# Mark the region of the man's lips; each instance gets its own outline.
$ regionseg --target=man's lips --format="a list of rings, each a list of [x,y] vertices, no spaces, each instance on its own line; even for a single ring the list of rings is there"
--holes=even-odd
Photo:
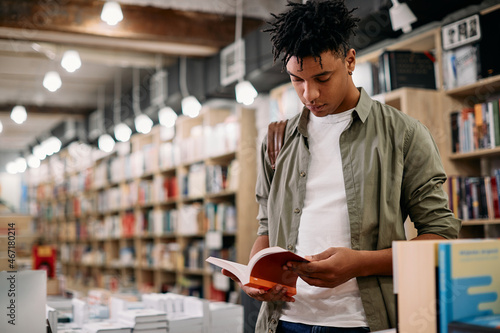
[[[307,105],[307,108],[311,111],[318,112],[322,110],[325,106],[325,104],[321,105]]]

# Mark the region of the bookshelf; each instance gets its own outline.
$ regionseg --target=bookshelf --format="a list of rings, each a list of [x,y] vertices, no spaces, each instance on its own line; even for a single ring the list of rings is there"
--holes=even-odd
[[[196,118],[179,117],[173,138],[166,129],[158,125],[148,134],[135,134],[128,143],[119,144],[111,154],[104,154],[94,149],[76,155],[67,149],[56,156],[49,157],[40,168],[32,170],[29,179],[30,204],[45,242],[59,246],[61,269],[67,288],[85,292],[92,288],[105,288],[113,291],[136,288],[143,292],[160,292],[170,290],[212,299],[225,299],[236,286],[230,282],[227,291],[214,290],[214,270],[203,260],[213,254],[228,256],[231,260],[247,261],[251,247],[256,236],[258,207],[254,197],[257,151],[255,121],[255,110],[227,104],[223,108],[204,107],[200,116]]]
[[[473,83],[446,90],[443,83],[444,78],[443,71],[444,52],[442,48],[440,23],[436,22],[419,28],[396,39],[382,42],[358,53],[357,58],[357,63],[369,62],[377,65],[381,54],[386,50],[410,50],[416,52],[432,51],[436,60],[435,67],[437,86],[436,90],[413,88],[401,88],[382,94],[373,96],[373,98],[397,108],[423,123],[430,131],[436,143],[442,158],[443,165],[448,175],[449,179],[445,185],[451,199],[454,195],[451,177],[493,177],[494,170],[500,168],[500,146],[495,146],[491,148],[483,148],[461,153],[452,152],[452,138],[450,118],[452,112],[481,103],[500,97],[500,75],[480,79]],[[500,233],[500,218],[495,217],[490,210],[487,218],[474,218],[468,217],[463,220],[463,227],[460,237],[464,238],[475,237],[497,237]]]

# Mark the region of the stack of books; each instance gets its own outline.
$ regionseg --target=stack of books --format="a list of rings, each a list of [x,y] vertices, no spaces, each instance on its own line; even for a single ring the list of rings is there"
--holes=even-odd
[[[213,333],[224,332],[243,333],[243,306],[224,302],[213,302],[209,304],[210,314],[210,324],[208,332]]]
[[[130,309],[118,313],[118,319],[120,323],[128,326],[132,327],[134,333],[165,333],[167,330],[167,317],[165,312],[157,310],[151,309]]]

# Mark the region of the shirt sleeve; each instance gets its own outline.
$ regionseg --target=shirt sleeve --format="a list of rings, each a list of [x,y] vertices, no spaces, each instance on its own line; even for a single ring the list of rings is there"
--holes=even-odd
[[[446,177],[437,146],[427,128],[419,122],[415,122],[413,127],[407,131],[404,141],[404,171],[402,187],[403,195],[402,209],[408,214],[419,234],[435,234],[450,239],[457,238],[461,225],[461,221],[457,219],[448,207],[448,196],[443,187]]]
[[[274,172],[272,169],[269,159],[267,155],[267,134],[262,143],[260,153],[260,161],[258,165],[258,172],[256,186],[256,199],[259,206],[259,210],[257,218],[259,222],[259,227],[257,233],[259,236],[264,235],[268,235],[269,230],[268,227],[268,200],[272,179]]]

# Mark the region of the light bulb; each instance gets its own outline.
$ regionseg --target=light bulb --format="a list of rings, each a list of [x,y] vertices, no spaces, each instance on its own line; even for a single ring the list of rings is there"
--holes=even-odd
[[[49,139],[45,139],[47,140],[42,141],[41,145],[42,149],[46,156],[50,156],[53,155],[51,144]]]
[[[17,174],[17,166],[15,162],[13,161],[6,163],[6,171],[10,174]]]
[[[389,8],[389,12],[392,28],[394,32],[400,29],[405,33],[409,33],[412,29],[411,24],[416,22],[417,19],[411,10],[406,3],[399,3],[398,0],[392,0],[393,6]]]
[[[187,116],[194,118],[198,116],[202,107],[200,103],[197,99],[196,97],[191,95],[182,99],[181,103],[182,113]]]
[[[51,92],[55,92],[56,91],[61,87],[62,83],[60,76],[56,71],[50,71],[46,73],[46,74],[43,81],[43,86],[48,90]]]
[[[109,25],[115,26],[117,23],[123,20],[123,16],[120,5],[116,2],[112,1],[109,1],[104,4],[103,9],[101,13],[101,19],[107,23]]]
[[[163,108],[159,110],[159,121],[161,125],[166,127],[169,128],[174,127],[177,119],[178,117],[176,112],[170,107],[163,107]]]
[[[0,134],[3,130],[3,124],[0,120]]]
[[[256,90],[251,83],[252,82],[247,81],[243,81],[238,83],[235,87],[236,98],[237,102],[246,105],[251,105],[254,101],[258,94]]]
[[[41,163],[40,164],[40,159],[33,155],[29,155],[27,161],[29,167],[32,168],[37,168],[39,167]]]
[[[57,137],[53,136],[48,139],[48,140],[51,152],[53,153],[51,154],[57,153],[59,152],[62,146],[62,142]]]
[[[130,139],[132,132],[132,131],[125,123],[121,123],[117,125],[116,124],[114,131],[115,139],[121,142],[126,142]]]
[[[25,158],[21,157],[19,157],[13,162],[15,162],[16,168],[18,173],[22,173],[26,171],[27,167],[27,163]]]
[[[21,124],[27,120],[27,113],[25,107],[20,105],[16,105],[12,110],[10,116],[13,121],[18,124]]]
[[[74,50],[69,50],[65,52],[61,61],[61,66],[68,72],[72,73],[79,69],[81,66],[81,60],[78,52]]]
[[[148,134],[151,130],[153,125],[153,121],[146,115],[144,114],[140,114],[140,115],[136,117],[134,122],[135,124],[136,131],[139,133]]]
[[[41,144],[37,145],[33,148],[33,155],[40,160],[44,160],[46,158],[46,154]]]
[[[115,142],[111,135],[107,134],[104,134],[100,136],[98,140],[98,146],[101,151],[106,152],[108,153],[112,151],[115,145]]]

